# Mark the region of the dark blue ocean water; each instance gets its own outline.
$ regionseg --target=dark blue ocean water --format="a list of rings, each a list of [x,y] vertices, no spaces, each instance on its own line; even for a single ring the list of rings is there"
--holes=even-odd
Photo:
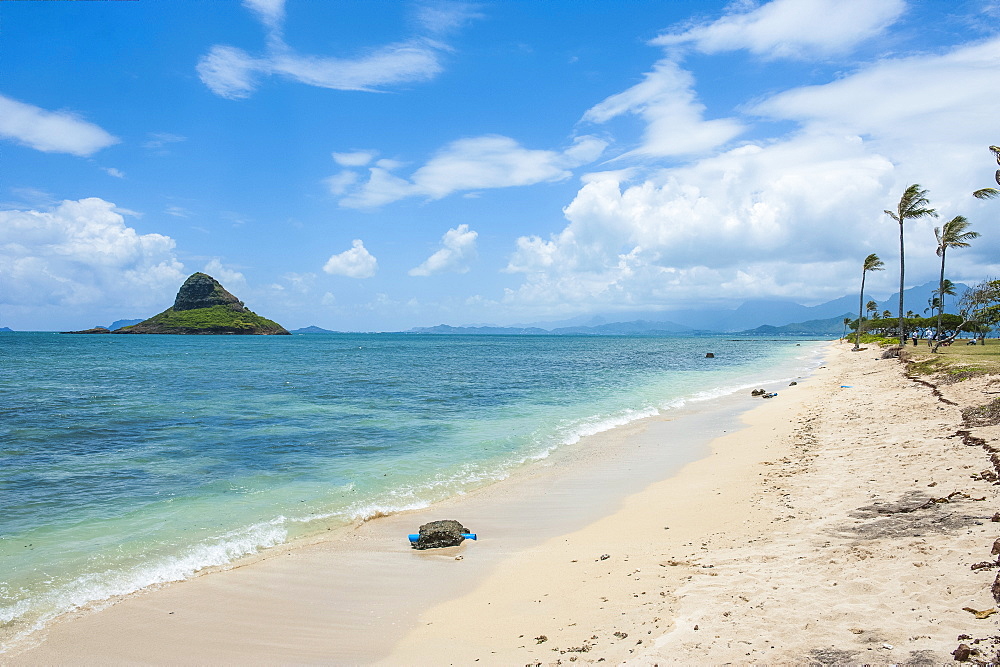
[[[0,621],[18,633],[77,606],[191,574],[297,537],[383,512],[422,506],[498,479],[587,435],[688,403],[798,374],[815,363],[816,345],[709,338],[470,336],[316,334],[285,337],[72,336],[44,333],[0,334]]]

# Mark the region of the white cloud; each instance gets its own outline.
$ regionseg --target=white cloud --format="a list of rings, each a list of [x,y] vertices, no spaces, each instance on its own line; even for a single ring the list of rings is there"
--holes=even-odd
[[[143,143],[141,147],[151,150],[158,151],[164,149],[168,144],[182,142],[188,140],[185,136],[162,132],[155,132],[148,135],[150,139]]]
[[[860,43],[879,35],[902,15],[906,8],[905,0],[774,0],[749,11],[739,11],[739,7],[714,22],[692,26],[680,32],[665,33],[650,42],[655,45],[675,48],[690,45],[705,54],[745,49],[757,55],[775,58],[795,58],[822,57],[848,52]]]
[[[571,146],[562,151],[527,149],[511,138],[498,135],[488,135],[457,140],[444,147],[425,164],[414,172],[409,180],[393,175],[386,168],[374,167],[369,170],[369,181],[340,201],[341,205],[358,208],[378,206],[410,196],[421,196],[437,200],[457,191],[520,186],[564,180],[572,175],[570,169],[597,159],[607,143],[595,137],[587,136],[577,138]]]
[[[79,156],[88,156],[104,148],[119,143],[119,139],[113,136],[95,124],[83,120],[71,113],[62,111],[53,112],[0,95],[0,137],[10,139],[34,149],[45,152],[67,153]]]
[[[339,90],[374,91],[389,85],[430,80],[442,71],[441,56],[448,47],[435,39],[419,37],[371,48],[361,55],[352,58],[300,54],[284,42],[281,32],[284,19],[284,2],[280,0],[245,0],[243,4],[254,12],[268,31],[266,54],[254,56],[239,48],[225,45],[214,45],[195,67],[201,79],[216,95],[231,99],[245,99],[254,92],[262,76],[277,74],[308,85]],[[434,35],[448,30],[477,15],[463,5],[441,3],[434,8],[425,5],[417,24]]]
[[[243,0],[244,6],[255,12],[263,23],[268,27],[274,29],[279,28],[284,18],[284,8],[285,0]]]
[[[104,168],[104,171],[113,177],[121,179],[125,178],[125,174],[121,171],[119,169],[111,167],[112,168]]]
[[[249,97],[255,89],[261,73],[269,73],[270,67],[268,61],[256,59],[239,48],[221,45],[216,45],[196,64],[196,69],[202,82],[217,95],[230,99],[243,99]]]
[[[344,167],[360,167],[369,164],[378,153],[375,151],[353,151],[343,153],[333,152],[332,157],[337,164]]]
[[[455,228],[449,230],[442,236],[442,247],[434,253],[420,265],[410,270],[408,275],[415,276],[428,276],[445,272],[465,273],[469,270],[468,262],[476,257],[476,242],[478,233],[469,229],[468,224],[462,224]]]
[[[335,195],[340,195],[346,192],[358,181],[359,177],[357,173],[352,171],[343,171],[338,174],[327,178],[325,182],[329,191]]]
[[[225,286],[232,288],[246,285],[246,280],[244,274],[223,264],[220,258],[212,258],[204,267],[202,271],[211,276]]]
[[[332,255],[323,267],[324,273],[362,279],[374,276],[377,271],[377,261],[364,246],[363,242],[359,239],[355,239],[352,243],[352,248],[339,254]]]
[[[519,238],[506,271],[525,274],[523,286],[506,294],[504,307],[544,310],[581,302],[605,309],[630,305],[653,307],[678,301],[741,300],[756,296],[783,296],[802,302],[826,300],[856,289],[859,262],[870,252],[877,252],[890,267],[897,261],[897,228],[881,211],[894,206],[905,186],[916,182],[930,189],[931,202],[945,217],[966,214],[979,232],[992,217],[992,202],[979,202],[969,195],[990,172],[988,147],[1000,133],[1000,119],[994,107],[1000,92],[1000,38],[938,54],[880,60],[831,83],[788,90],[761,101],[746,111],[800,126],[782,138],[751,143],[674,168],[640,172],[639,168],[587,175],[574,200],[565,208],[566,225],[554,234]],[[920,284],[936,277],[933,226],[941,221],[928,220],[907,226],[907,284]],[[1000,241],[985,234],[972,247],[949,258],[950,268],[958,278],[995,275]],[[895,289],[890,271],[872,278],[872,286],[888,293]],[[610,115],[633,107],[630,100],[598,109]]]
[[[4,304],[73,306],[88,304],[145,307],[156,306],[170,299],[184,277],[183,266],[174,255],[175,242],[170,237],[158,234],[140,234],[126,224],[120,209],[100,198],[89,198],[76,201],[64,201],[48,210],[0,210],[0,272],[4,277],[4,287],[0,299]]]
[[[475,5],[466,3],[437,1],[432,3],[424,3],[417,8],[416,19],[419,25],[434,34],[441,34],[450,32],[462,26],[471,20],[481,18],[482,14],[477,11]]]
[[[598,123],[604,123],[625,113],[640,115],[647,124],[643,145],[633,153],[657,156],[676,156],[700,153],[720,146],[743,132],[744,126],[735,119],[703,120],[705,108],[697,99],[694,89],[694,77],[671,60],[665,59],[656,64],[653,71],[647,74],[642,82],[597,104],[584,114],[583,120]]]

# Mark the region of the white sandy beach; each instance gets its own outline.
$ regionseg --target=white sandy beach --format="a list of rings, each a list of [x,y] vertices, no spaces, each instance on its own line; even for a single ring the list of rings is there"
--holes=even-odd
[[[997,568],[970,569],[971,565],[996,558],[989,551],[1000,533],[998,487],[977,474],[995,468],[986,449],[954,436],[962,428],[960,407],[985,403],[999,387],[978,379],[942,387],[944,403],[927,386],[908,379],[897,361],[876,361],[877,349],[850,354],[848,345],[830,345],[826,366],[770,401],[739,396],[680,418],[653,418],[595,437],[565,474],[555,460],[535,473],[426,510],[373,520],[336,539],[278,549],[254,563],[133,595],[103,609],[80,612],[35,635],[34,645],[1,657],[7,664],[210,663],[299,663],[421,665],[623,663],[640,665],[750,663],[786,664],[881,663],[948,663],[960,642],[993,657],[997,615],[978,619],[963,607],[984,611],[996,605],[990,592]],[[454,517],[481,534],[483,540],[436,552],[414,553],[401,538],[423,521]],[[690,464],[670,459],[658,441],[717,433],[705,457]],[[1000,426],[968,429],[990,445],[1000,434]],[[734,429],[733,414],[749,406],[742,427]]]

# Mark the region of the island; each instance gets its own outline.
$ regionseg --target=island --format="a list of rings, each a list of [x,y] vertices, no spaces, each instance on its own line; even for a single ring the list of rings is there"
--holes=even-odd
[[[183,284],[177,294],[173,306],[150,318],[133,325],[111,331],[101,328],[71,333],[218,335],[291,335],[280,324],[255,314],[211,276],[199,272],[191,275]]]

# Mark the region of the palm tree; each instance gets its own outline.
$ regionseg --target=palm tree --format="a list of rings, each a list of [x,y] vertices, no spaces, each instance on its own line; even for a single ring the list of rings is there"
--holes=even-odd
[[[866,257],[863,263],[863,270],[860,294],[859,299],[859,317],[855,345],[853,349],[856,351],[860,349],[860,338],[862,330],[861,307],[864,302],[864,290],[866,275],[868,271],[875,271],[884,270],[884,264],[876,254],[872,253]],[[871,300],[866,306],[867,311],[877,311],[877,305]]]
[[[869,315],[870,318],[872,318],[877,314],[878,304],[873,300],[869,300],[865,305],[865,310]]]
[[[904,281],[905,273],[904,250],[904,221],[928,216],[937,217],[936,209],[928,208],[929,201],[926,196],[928,191],[917,184],[911,184],[904,192],[897,206],[896,211],[884,210],[884,213],[897,222],[899,226],[900,254],[900,275],[898,316],[899,338],[901,346],[905,342],[904,312]]]
[[[892,315],[891,311],[887,309],[883,311],[882,316],[883,319],[889,319]]]
[[[845,317],[843,320],[844,330],[843,328],[843,333],[841,338],[842,340],[846,338],[846,332],[847,328],[851,321],[851,317]],[[860,316],[859,318],[859,328],[860,326]]]
[[[1000,191],[996,188],[991,187],[978,190],[973,193],[976,198],[983,199],[991,199],[1000,196]],[[990,146],[989,148],[996,157],[998,164],[1000,164],[1000,147],[996,146]],[[997,184],[1000,185],[1000,170],[997,170],[995,177]]]
[[[968,229],[970,224],[964,216],[959,215],[944,224],[943,227],[934,229],[935,236],[938,244],[936,252],[941,258],[941,265],[938,294],[940,298],[935,339],[940,339],[941,331],[944,300],[944,295],[950,293],[945,291],[945,256],[948,248],[961,248],[970,246],[969,241],[979,237],[979,233]],[[950,294],[954,295],[954,288],[952,287]]]

